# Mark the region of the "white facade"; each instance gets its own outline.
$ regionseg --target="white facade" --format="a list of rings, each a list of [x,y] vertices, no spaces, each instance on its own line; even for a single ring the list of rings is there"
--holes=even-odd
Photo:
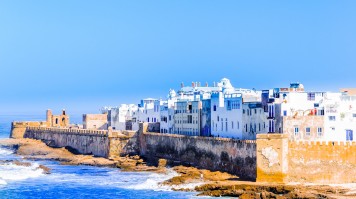
[[[211,135],[221,137],[227,137],[239,139],[242,139],[242,94],[229,94],[224,96],[223,92],[219,92],[213,94],[211,98]]]
[[[268,121],[260,102],[250,102],[246,103],[242,103],[242,123],[243,127],[242,134],[242,139],[245,140],[254,140],[256,139],[256,135],[262,133],[267,133],[268,129]]]
[[[313,137],[314,140],[327,141],[347,141],[354,140],[353,136],[356,129],[356,96],[350,96],[345,93],[317,92],[308,92],[304,91],[304,87],[298,83],[293,83],[290,88],[275,89],[269,91],[269,99],[267,116],[269,120],[270,127],[268,132],[289,133],[287,129],[296,129],[292,133],[291,139],[301,140],[308,139],[308,133],[311,132],[311,127],[317,130],[317,136]],[[283,123],[283,118],[289,117],[288,121],[292,121],[296,118],[304,123],[287,123],[290,124],[295,124],[295,126],[289,126]],[[317,125],[310,123],[312,115],[313,116],[323,117],[323,120],[319,120]],[[299,117],[305,117],[304,121]],[[304,135],[298,135],[302,133]]]
[[[324,129],[325,133],[324,140],[339,141],[348,141],[355,140],[354,135],[356,131],[356,96],[352,96],[346,95],[342,93],[326,93],[323,103],[325,109],[324,122]]]
[[[211,126],[212,136],[225,137],[239,139],[256,139],[256,134],[266,132],[266,125],[267,119],[260,102],[249,102],[243,103],[244,99],[242,93],[228,94],[223,95],[221,91],[220,93],[212,94],[211,103]]]
[[[115,108],[111,108],[108,113],[110,122],[109,123],[114,130],[130,130],[132,129],[127,129],[127,123],[128,121],[132,121],[132,117],[134,116],[138,109],[137,105],[131,104],[121,104],[120,107]]]
[[[138,130],[139,128],[139,123],[141,122],[156,123],[160,122],[160,107],[164,102],[164,101],[151,98],[146,98],[148,99],[143,99],[139,105],[139,107],[133,119],[132,128],[134,130]]]
[[[179,101],[175,103],[174,125],[174,130],[175,134],[179,134],[193,136],[200,136],[201,128],[201,114],[202,102],[200,101]]]

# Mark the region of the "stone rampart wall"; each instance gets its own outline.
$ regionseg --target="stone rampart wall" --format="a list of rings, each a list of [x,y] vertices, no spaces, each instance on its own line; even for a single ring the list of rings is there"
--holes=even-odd
[[[291,142],[290,140],[288,147],[288,180],[292,182],[305,182],[328,183],[356,183],[356,142]]]
[[[83,154],[91,154],[95,156],[104,157],[108,157],[109,153],[109,144],[108,133],[107,131],[87,130],[75,129],[53,128],[29,127],[27,128],[23,138],[29,138],[42,140],[47,144],[52,147],[66,147],[78,153]]]
[[[330,142],[308,141],[290,141],[287,134],[262,134],[257,136],[257,181],[262,182],[279,182],[283,183],[292,182],[298,182],[323,183],[327,184],[332,183],[356,183],[356,142]]]
[[[220,138],[198,137],[180,135],[153,133],[143,132],[140,136],[140,154],[149,160],[163,158],[168,160],[169,162],[177,164],[189,165],[204,169],[224,171],[237,175],[244,179],[249,179],[254,180],[256,177],[256,141],[244,141],[225,138]]]

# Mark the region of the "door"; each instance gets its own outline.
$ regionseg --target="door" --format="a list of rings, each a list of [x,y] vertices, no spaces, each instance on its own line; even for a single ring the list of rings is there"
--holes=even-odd
[[[353,131],[351,130],[346,130],[346,141],[353,141]]]

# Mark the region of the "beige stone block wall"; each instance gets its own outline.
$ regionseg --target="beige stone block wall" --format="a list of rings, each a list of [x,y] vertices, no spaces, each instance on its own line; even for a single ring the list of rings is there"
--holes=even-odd
[[[265,182],[284,183],[288,181],[288,135],[284,134],[258,134],[256,144],[257,142],[257,152],[256,156],[257,160],[257,182]]]

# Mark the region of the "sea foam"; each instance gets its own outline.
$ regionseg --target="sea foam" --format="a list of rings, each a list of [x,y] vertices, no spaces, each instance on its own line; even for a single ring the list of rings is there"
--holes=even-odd
[[[14,152],[11,150],[3,148],[0,148],[0,157],[3,156],[5,156],[13,154]]]
[[[44,175],[42,169],[38,168],[40,164],[35,163],[31,164],[32,165],[27,167],[25,166],[21,166],[10,163],[0,164],[0,184],[6,184],[10,181],[16,181],[25,180],[29,178],[34,178],[39,177]]]

